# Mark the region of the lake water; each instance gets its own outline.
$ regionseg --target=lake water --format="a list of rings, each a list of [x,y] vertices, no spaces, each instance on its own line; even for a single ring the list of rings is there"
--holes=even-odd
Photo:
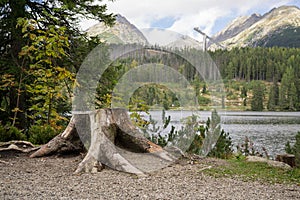
[[[263,153],[262,147],[264,147],[272,158],[278,154],[285,153],[285,145],[287,141],[290,141],[293,145],[295,141],[295,136],[300,129],[300,112],[257,112],[247,111],[243,112],[231,111],[221,111],[217,113],[221,116],[221,128],[228,132],[233,142],[234,150],[236,150],[236,146],[241,144],[245,141],[245,137],[247,137],[253,142],[255,150]],[[211,115],[211,111],[205,111],[193,112],[189,111],[166,111],[166,116],[171,115],[171,124],[178,128],[182,126],[180,119],[189,116],[193,113],[199,115],[199,120],[205,122]],[[158,125],[161,123],[162,113],[161,111],[151,111],[150,113],[153,119],[159,121]],[[164,130],[165,134],[169,130]]]

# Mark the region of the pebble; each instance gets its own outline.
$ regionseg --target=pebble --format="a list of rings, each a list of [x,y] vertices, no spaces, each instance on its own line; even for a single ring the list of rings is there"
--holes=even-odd
[[[0,199],[105,199],[149,199],[153,200],[158,199],[189,199],[193,200],[202,199],[208,200],[213,199],[253,199],[266,200],[272,199],[279,200],[286,199],[293,200],[300,199],[300,185],[272,184],[256,182],[245,182],[236,178],[215,178],[198,171],[206,166],[202,163],[184,164],[175,164],[172,166],[152,173],[144,177],[139,177],[129,174],[108,169],[93,174],[73,175],[73,173],[80,161],[80,157],[72,157],[62,158],[48,157],[41,159],[34,159],[26,157],[14,158],[5,158],[7,162],[14,163],[14,165],[2,165],[0,168]]]

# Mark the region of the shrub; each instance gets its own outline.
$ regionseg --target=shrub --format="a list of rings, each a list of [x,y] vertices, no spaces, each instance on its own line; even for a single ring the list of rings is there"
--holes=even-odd
[[[292,154],[296,155],[295,156],[295,160],[297,168],[298,167],[300,167],[300,132],[298,132],[296,136],[296,141],[294,145],[292,146],[291,147],[290,142],[287,142],[286,147],[285,149],[287,153]]]
[[[32,126],[31,126],[28,132],[29,132],[29,141],[34,144],[44,144],[48,142],[54,137],[58,134],[56,130],[49,125],[40,126],[36,125]]]
[[[198,103],[201,105],[207,105],[207,104],[211,103],[211,99],[203,96],[198,96]]]
[[[155,143],[163,147],[170,143],[174,144],[178,147],[184,146],[190,140],[185,137],[192,132],[196,130],[196,133],[192,142],[190,146],[187,150],[188,153],[196,154],[201,155],[207,155],[213,157],[221,158],[226,159],[230,157],[233,151],[231,138],[229,137],[229,133],[225,133],[220,127],[220,117],[215,109],[212,113],[211,118],[208,119],[205,125],[200,124],[195,115],[192,116],[185,119],[184,126],[180,130],[176,130],[173,125],[169,134],[165,136],[161,136],[160,134],[150,136],[150,140]],[[215,137],[218,137],[217,141],[213,149],[210,149],[211,141],[215,141]],[[167,123],[170,118],[163,122]]]
[[[229,138],[229,133],[226,133],[222,128],[222,130],[219,137],[217,142],[214,147],[210,152],[208,155],[208,156],[220,158],[225,159],[229,159],[232,154],[233,150],[232,149],[232,142],[230,136]]]
[[[21,132],[20,130],[13,126],[9,125],[4,125],[6,126],[0,125],[0,142],[7,142],[13,140],[26,140],[26,135]]]

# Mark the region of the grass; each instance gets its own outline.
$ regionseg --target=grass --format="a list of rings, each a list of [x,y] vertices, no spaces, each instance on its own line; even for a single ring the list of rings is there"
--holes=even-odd
[[[228,164],[211,168],[212,169],[205,170],[205,173],[211,176],[218,177],[224,177],[239,178],[245,181],[257,181],[270,183],[275,184],[275,183],[290,184],[296,184],[300,186],[300,168],[294,168],[289,170],[278,168],[272,167],[265,163],[255,162],[248,162],[243,158],[238,159],[234,158],[229,160],[228,159]]]

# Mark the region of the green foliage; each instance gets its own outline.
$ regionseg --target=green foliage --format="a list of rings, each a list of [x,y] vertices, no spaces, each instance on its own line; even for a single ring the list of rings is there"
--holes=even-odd
[[[291,154],[293,154],[293,150],[289,141],[288,141],[285,146],[285,149],[286,153]]]
[[[149,118],[149,122],[147,125],[146,129],[152,133],[151,135],[147,135],[148,139],[149,139],[154,143],[162,147],[164,147],[169,143],[167,142],[172,142],[175,138],[176,133],[175,132],[175,127],[173,126],[171,126],[171,130],[170,131],[167,135],[163,136],[162,136],[160,132],[158,132],[160,128],[161,127],[157,126],[157,121],[153,120],[150,114]],[[168,127],[171,120],[171,116],[166,117],[165,114],[166,114],[164,109],[162,112],[162,115],[163,129],[165,129]]]
[[[150,123],[154,124],[151,118],[150,117],[150,121],[149,122],[143,119],[142,115],[138,112],[136,111],[134,111],[130,113],[130,117],[133,122],[135,126],[137,126],[143,130],[145,130],[148,126]]]
[[[231,157],[233,151],[232,148],[232,143],[231,139],[228,132],[227,134],[223,129],[220,134],[219,138],[213,149],[209,152],[208,156],[213,157],[221,158],[223,159],[227,159]]]
[[[204,94],[207,94],[208,93],[206,83],[204,83],[203,87],[201,92]]]
[[[282,75],[288,66],[290,66],[298,72],[299,68],[298,64],[300,59],[299,52],[300,49],[296,48],[284,48],[280,47],[264,48],[260,47],[254,48],[247,47],[245,48],[234,48],[229,51],[227,50],[218,50],[210,53],[210,54],[218,64],[222,77],[230,79],[243,80],[249,81],[254,80],[258,80],[273,81],[273,78],[277,76],[278,80],[281,80]],[[296,74],[299,76],[299,73]]]
[[[80,31],[79,22],[79,17],[98,19],[110,25],[114,23],[114,15],[106,13],[106,5],[95,4],[96,0],[89,0],[67,1],[63,0],[51,1],[22,0],[20,1],[1,1],[0,6],[1,11],[0,18],[0,55],[1,79],[5,81],[0,81],[0,101],[1,105],[0,117],[3,123],[9,123],[21,129],[27,129],[38,121],[45,121],[54,125],[56,121],[60,121],[62,114],[70,109],[70,103],[66,103],[70,96],[71,87],[69,77],[71,71],[79,68],[83,59],[90,50],[93,49],[93,42],[87,41],[85,34]],[[56,79],[59,82],[65,81],[64,88],[61,83],[55,83]],[[63,102],[59,105],[58,106],[58,102]]]
[[[300,29],[299,27],[285,27],[284,29],[278,30],[272,34],[267,36],[267,37],[260,39],[262,40],[257,41],[257,45],[260,46],[271,47],[275,46],[286,47],[295,47],[299,48],[300,46],[300,35],[296,33],[299,33]]]
[[[165,147],[167,145],[168,141],[168,136],[162,136],[159,132],[158,134],[152,135],[150,139],[152,142],[162,147]],[[169,134],[171,134],[170,132]]]
[[[254,111],[262,111],[263,109],[264,92],[265,89],[263,84],[261,82],[255,81],[253,84],[253,89],[252,87],[253,95],[251,103],[251,110]]]
[[[285,147],[286,152],[290,154],[294,154],[295,156],[295,160],[297,168],[298,167],[300,167],[300,133],[299,131],[296,135],[296,140],[294,145],[292,146],[291,147],[289,140],[286,144],[286,149]]]
[[[176,106],[177,105],[178,107],[178,100],[175,95],[170,89],[165,86],[160,85],[156,84],[149,84],[144,86],[137,89],[132,96],[131,99],[135,99],[135,101],[141,101],[143,102],[150,107],[154,107],[155,108],[160,107],[164,109],[165,110],[169,110],[172,105]],[[131,100],[130,105],[134,102]]]
[[[242,87],[240,96],[243,100],[243,106],[247,106],[247,99],[248,95],[247,94],[248,90],[246,86],[244,84]]]
[[[185,119],[183,123],[185,125],[180,129],[176,131],[174,126],[172,126],[170,131],[167,135],[163,136],[159,133],[153,134],[149,137],[151,141],[163,147],[169,144],[173,144],[180,148],[185,146],[188,142],[190,145],[186,152],[201,155],[207,151],[207,147],[210,150],[207,155],[210,156],[220,158],[229,158],[232,153],[232,144],[230,136],[229,138],[229,133],[225,133],[224,130],[220,130],[220,117],[215,109],[212,113],[211,118],[212,119],[208,118],[205,125],[200,124],[196,115],[191,116]],[[170,116],[164,118],[164,112],[163,115],[164,128],[166,128],[170,121]],[[212,150],[210,147],[212,144],[211,142],[216,140],[217,141]],[[155,128],[156,122],[152,121],[150,116],[150,125],[152,124]],[[158,129],[153,128],[150,132],[156,132]],[[190,141],[188,137],[194,137]]]
[[[216,137],[217,135],[217,141],[213,148],[208,154],[208,156],[220,158],[229,158],[231,155],[233,151],[232,148],[232,143],[229,133],[224,133],[226,132],[222,129],[221,131],[220,124],[221,119],[220,117],[215,109],[214,109],[211,116],[211,122],[207,125],[212,128],[211,129],[212,135]]]
[[[229,159],[226,164],[222,164],[221,166],[214,167],[205,171],[205,173],[215,177],[225,177],[240,178],[245,181],[254,181],[265,182],[274,184],[279,183],[285,183],[299,184],[300,176],[300,169],[296,168],[289,170],[284,170],[280,168],[272,167],[266,163],[256,162],[248,162],[242,157],[237,158]]]
[[[18,20],[18,24],[22,29],[23,37],[28,39],[28,45],[24,46],[19,54],[20,57],[30,60],[31,64],[27,73],[27,75],[33,82],[26,84],[26,89],[30,96],[29,100],[31,104],[29,108],[31,118],[34,124],[50,124],[54,127],[58,126],[59,122],[62,120],[66,120],[66,118],[59,114],[58,107],[64,103],[62,102],[67,102],[71,93],[70,89],[75,79],[75,74],[71,72],[62,66],[62,60],[68,58],[66,51],[69,47],[69,43],[68,38],[64,36],[66,29],[65,27],[57,27],[49,25],[47,30],[41,30],[35,28],[39,22],[20,18]]]
[[[268,103],[267,106],[268,110],[273,111],[277,109],[279,102],[279,87],[277,81],[278,80],[274,81],[273,82],[273,83],[271,87],[270,87]]]
[[[194,133],[196,134],[192,135],[194,137],[188,149],[187,150],[188,153],[194,153],[200,155],[202,155],[202,152],[203,142],[207,134],[209,128],[210,120],[209,118],[207,122],[206,121],[206,126],[203,125],[198,122],[198,116],[194,115],[191,115],[193,116],[187,118],[184,124],[184,128],[183,128],[177,132],[179,133],[177,133],[179,136],[184,134],[187,132],[196,132]],[[182,136],[177,139],[179,140],[183,140]]]
[[[298,102],[298,100],[297,89],[295,83],[295,72],[293,68],[289,67],[290,68],[287,68],[282,78],[279,93],[279,104],[282,110],[296,110]]]
[[[119,78],[122,76],[123,72],[124,64],[122,63],[117,62],[112,64],[111,64],[102,75],[96,90],[97,91],[96,102],[96,107],[99,108],[105,108],[110,107],[111,104],[112,92],[114,88],[118,82]],[[101,60],[101,65],[108,65],[109,62],[108,57],[109,57],[107,47],[103,46],[101,51],[102,54],[106,54]],[[97,68],[99,64],[98,63],[95,67]],[[97,72],[97,69],[94,70]],[[99,47],[100,46],[96,47],[99,48]]]
[[[207,104],[211,103],[211,99],[201,95],[198,96],[198,101],[199,105],[209,105]]]
[[[15,127],[8,124],[4,126],[2,125],[0,125],[0,142],[7,142],[13,140],[26,140],[26,135],[22,133],[22,132]]]
[[[58,133],[54,128],[49,125],[40,126],[36,125],[32,125],[34,126],[31,126],[28,132],[29,134],[29,141],[34,144],[45,144],[48,142],[58,134]]]
[[[244,48],[234,48],[229,51],[227,50],[218,50],[210,53],[210,54],[218,65],[223,78],[229,80],[235,80],[235,82],[249,81],[265,81],[267,86],[269,82],[273,82],[273,86],[266,93],[265,97],[269,97],[266,106],[269,110],[300,110],[299,98],[300,94],[299,84],[300,76],[300,48],[287,48],[279,47],[265,48],[261,47],[251,48],[248,47]],[[236,86],[224,84],[226,88],[229,88],[229,93]],[[250,95],[249,94],[247,99],[240,95],[246,105]],[[232,95],[227,95],[228,99],[234,99]],[[258,108],[261,109],[261,104]]]

